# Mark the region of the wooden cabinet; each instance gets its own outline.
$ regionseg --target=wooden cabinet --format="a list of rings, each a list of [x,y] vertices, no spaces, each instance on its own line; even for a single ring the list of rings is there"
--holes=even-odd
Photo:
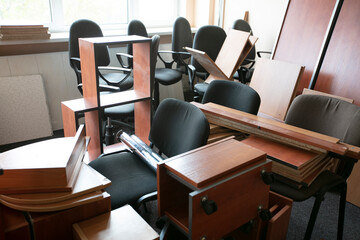
[[[259,208],[268,208],[269,200],[269,186],[264,183],[261,176],[261,171],[271,171],[271,162],[267,160],[265,153],[233,139],[226,139],[172,158],[158,165],[158,200],[159,216],[166,216],[190,239],[219,239],[232,232],[244,224],[258,217]],[[287,225],[283,224],[285,228],[285,236],[287,231]],[[279,232],[281,227],[273,231]]]
[[[79,39],[79,43],[83,86],[83,98],[64,102],[62,102],[62,113],[65,136],[73,136],[77,128],[77,118],[82,112],[85,116],[86,133],[91,139],[88,149],[89,157],[90,161],[97,158],[103,152],[102,133],[102,126],[101,110],[105,108],[135,102],[135,134],[148,144],[148,135],[150,130],[151,118],[151,103],[150,68],[150,53],[151,39],[138,36],[122,36],[120,37],[107,37]],[[96,70],[97,66],[94,49],[100,45],[111,45],[113,44],[133,44],[133,68],[134,86],[133,90],[124,91],[100,96],[98,86],[98,74]]]

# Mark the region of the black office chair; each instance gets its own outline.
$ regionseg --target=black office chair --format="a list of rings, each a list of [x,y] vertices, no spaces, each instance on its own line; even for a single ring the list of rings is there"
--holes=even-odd
[[[149,37],[145,26],[141,21],[134,19],[133,21],[132,19],[128,25],[127,34],[130,35],[136,35],[145,37]],[[133,54],[133,49],[132,44],[128,44],[127,47],[127,54],[121,53],[117,53],[117,57],[122,67],[129,69],[132,69],[133,65],[133,60],[132,62]],[[126,59],[126,61],[123,60]]]
[[[165,156],[170,157],[177,155],[196,148],[206,144],[209,132],[209,124],[203,113],[198,108],[191,104],[180,100],[172,99],[164,99],[160,104],[154,116],[150,133],[148,138],[156,148]],[[112,181],[112,185],[105,190],[111,195],[111,207],[114,209],[129,204],[135,207],[139,206],[139,198],[147,194],[152,199],[156,199],[157,182],[156,175],[156,170],[134,154],[128,151],[122,151],[112,154],[104,155],[93,161],[89,165],[108,178]]]
[[[202,51],[206,52],[209,57],[214,61],[215,61],[220,50],[225,40],[226,36],[225,31],[221,28],[217,26],[210,25],[206,25],[199,28],[197,32],[194,37],[194,40],[192,48]],[[195,95],[194,96],[194,100],[200,102],[208,86],[208,83],[195,83],[195,79],[196,77],[200,78],[204,80],[208,77],[209,73],[205,70],[201,64],[196,61],[192,56],[191,58],[191,63],[192,64],[188,65],[189,71],[189,76],[190,86],[193,90]]]
[[[133,81],[129,78],[131,71],[127,69],[122,68],[108,67],[110,63],[109,51],[107,46],[103,45],[96,48],[96,61],[99,68],[98,69],[100,89],[106,91],[121,91],[130,89],[133,85]],[[94,22],[90,20],[85,19],[81,19],[76,21],[71,25],[69,35],[69,53],[70,65],[76,73],[79,91],[82,93],[82,86],[81,71],[80,60],[79,45],[78,38],[99,37],[103,37],[103,34],[99,26]],[[102,73],[101,70],[112,71],[118,71],[116,72],[106,73]]]
[[[342,100],[326,96],[314,95],[300,95],[294,99],[289,109],[285,119],[285,123],[338,138],[342,142],[357,146],[360,146],[360,107]],[[342,240],[345,209],[347,186],[346,180],[351,173],[354,163],[358,160],[347,157],[340,157],[335,154],[332,156],[340,158],[340,164],[336,172],[325,171],[319,175],[309,187],[304,187],[297,189],[291,187],[283,182],[275,176],[275,182],[271,184],[271,190],[298,201],[303,201],[314,195],[315,201],[307,227],[304,239],[310,239],[321,203],[326,192],[331,191],[335,191],[340,194],[340,201],[337,238]]]
[[[163,62],[165,68],[156,68],[155,73],[155,81],[154,92],[155,104],[158,105],[160,100],[159,91],[159,83],[166,86],[174,84],[182,80],[182,76],[185,72],[187,75],[187,63],[184,61],[191,56],[190,54],[183,49],[183,47],[191,47],[193,42],[191,28],[189,23],[186,19],[182,17],[178,17],[174,23],[173,27],[172,42],[172,51],[159,51],[158,54],[159,59]],[[172,57],[171,61],[167,61],[161,56],[165,54],[170,55],[171,53]],[[176,67],[174,70],[173,65],[176,62]]]
[[[252,114],[257,115],[260,104],[260,97],[258,93],[253,89],[249,86],[242,83],[226,80],[215,80],[210,83],[208,88],[203,97],[202,102],[204,104],[210,102]]]

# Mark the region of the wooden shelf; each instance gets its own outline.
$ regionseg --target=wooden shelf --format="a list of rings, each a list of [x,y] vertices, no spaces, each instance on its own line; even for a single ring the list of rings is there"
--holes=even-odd
[[[134,90],[129,90],[127,91],[126,91],[114,93],[103,95],[100,96],[100,104],[101,108],[113,107],[114,106],[126,104],[146,100],[150,100],[151,98],[150,94],[145,94],[141,92]]]
[[[83,98],[64,102],[62,104],[62,111],[65,136],[71,136],[76,132],[79,113],[84,113],[85,117],[86,133],[91,139],[88,149],[89,157],[90,161],[95,159],[103,152],[102,133],[102,109],[105,108],[131,103],[135,103],[135,134],[146,143],[148,143],[148,137],[150,129],[151,115],[151,96],[150,73],[150,55],[151,39],[144,37],[131,35],[131,36],[98,37],[94,38],[79,38],[79,47],[81,63],[83,88]],[[100,95],[98,80],[97,64],[95,56],[95,49],[101,45],[117,45],[120,44],[133,44],[133,63],[134,89],[132,90],[115,93]]]

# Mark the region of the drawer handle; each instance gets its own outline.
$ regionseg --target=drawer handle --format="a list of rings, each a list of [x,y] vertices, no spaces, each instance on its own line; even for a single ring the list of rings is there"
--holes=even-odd
[[[205,196],[201,198],[201,206],[202,206],[204,210],[207,215],[210,215],[217,211],[217,205],[215,201],[211,200],[209,200],[207,196]]]

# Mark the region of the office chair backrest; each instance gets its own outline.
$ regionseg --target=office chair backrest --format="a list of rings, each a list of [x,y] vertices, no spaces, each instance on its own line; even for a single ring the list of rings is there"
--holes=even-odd
[[[202,112],[202,111],[193,105],[184,101],[169,98],[162,101],[159,106],[154,116],[152,126],[150,132],[149,140],[164,154],[168,157],[174,156],[196,148],[205,145],[207,141],[209,133],[209,125],[208,121]]]
[[[235,20],[233,24],[232,29],[240,30],[245,32],[249,32],[252,36],[253,34],[250,24],[249,26],[249,23],[242,19],[237,19],[239,20]],[[245,60],[244,60],[242,65],[245,65],[250,63],[250,62],[246,60],[255,60],[256,54],[256,52],[255,45],[251,50],[247,56]]]
[[[354,104],[335,98],[319,95],[310,95],[307,94],[299,96],[294,99],[289,109],[285,119],[285,123],[338,138],[343,142],[357,146],[360,146],[360,107]]]
[[[257,115],[260,104],[260,97],[258,93],[253,89],[249,86],[241,83],[227,80],[213,80],[210,84],[203,98],[202,103],[204,104],[210,102],[238,110]]]
[[[202,51],[206,52],[210,58],[214,61],[215,61],[218,54],[222,46],[224,41],[225,41],[226,35],[225,31],[221,28],[217,26],[210,25],[206,25],[199,28],[197,32],[194,37],[193,48]],[[191,64],[195,67],[197,72],[206,72],[206,71],[192,56],[191,60]]]
[[[135,19],[131,21],[130,22],[128,25],[128,35],[136,35],[146,37],[148,37],[148,34],[145,25],[140,21]],[[128,44],[127,51],[128,54],[132,56],[133,52],[132,44]],[[129,63],[130,69],[132,66],[132,61],[130,58]]]
[[[190,23],[189,23],[187,19],[183,17],[178,17],[175,21],[173,26],[172,43],[172,50],[176,52],[182,52],[186,51],[182,48],[184,47],[192,47],[193,41]],[[179,59],[178,55],[174,54],[173,53],[173,58],[178,64],[179,60]],[[185,59],[189,57],[184,55],[182,58]]]
[[[90,20],[85,19],[81,19],[76,21],[71,25],[69,33],[69,58],[75,57],[76,58],[80,57],[79,49],[79,45],[78,38],[99,37],[103,37],[103,34],[98,24]],[[96,48],[96,59],[99,66],[107,66],[110,64],[110,60],[108,48],[106,45],[101,45]],[[73,67],[71,64],[70,62],[71,67]],[[80,66],[77,67],[80,68]]]

